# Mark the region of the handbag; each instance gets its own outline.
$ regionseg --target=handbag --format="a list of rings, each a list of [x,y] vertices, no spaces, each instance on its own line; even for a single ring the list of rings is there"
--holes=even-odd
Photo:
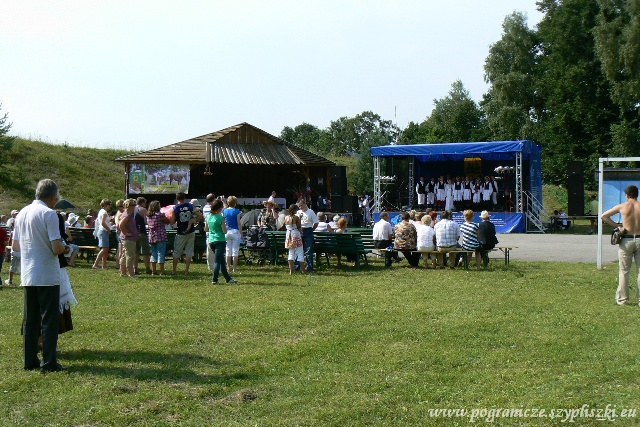
[[[621,231],[620,228],[615,228],[612,233],[611,238],[611,245],[619,245],[622,239],[626,234],[627,230],[623,228]]]

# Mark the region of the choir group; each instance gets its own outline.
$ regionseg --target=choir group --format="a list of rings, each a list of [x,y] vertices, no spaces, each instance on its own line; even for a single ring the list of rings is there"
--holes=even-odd
[[[436,182],[435,177],[431,177],[430,182],[426,182],[424,177],[420,177],[415,188],[418,200],[418,208],[421,210],[428,208],[438,211],[448,210],[457,211],[461,211],[465,209],[494,211],[497,209],[498,199],[498,187],[497,182],[494,177],[486,176],[484,179],[477,177],[474,182],[470,176],[452,178],[448,176],[446,181],[444,176],[440,176]]]

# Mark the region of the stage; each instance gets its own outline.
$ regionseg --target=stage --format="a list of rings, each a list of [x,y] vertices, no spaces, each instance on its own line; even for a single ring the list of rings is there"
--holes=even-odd
[[[495,225],[497,233],[524,233],[526,230],[525,218],[523,213],[503,212],[490,212],[491,216],[490,221]],[[400,221],[400,216],[403,212],[388,212],[390,218],[390,222],[394,225]],[[459,224],[465,223],[462,212],[453,212],[453,220]],[[480,217],[480,212],[474,212],[474,218],[473,222],[478,223],[482,221]],[[373,213],[374,222],[378,221],[380,217],[379,213]]]

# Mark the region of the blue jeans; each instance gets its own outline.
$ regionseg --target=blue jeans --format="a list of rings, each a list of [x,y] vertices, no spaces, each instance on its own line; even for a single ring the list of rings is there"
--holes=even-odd
[[[304,253],[306,265],[306,270],[310,272],[313,268],[314,246],[314,237],[312,228],[302,228],[302,237]]]
[[[226,241],[217,241],[215,242],[210,242],[209,245],[210,249],[214,252],[214,264],[212,281],[217,283],[219,274],[221,270],[224,277],[227,282],[232,279],[227,270],[225,255],[226,251]]]
[[[167,241],[161,241],[163,242],[151,243],[151,250],[152,251],[151,258],[151,262],[155,263],[164,264],[165,262],[166,247]]]

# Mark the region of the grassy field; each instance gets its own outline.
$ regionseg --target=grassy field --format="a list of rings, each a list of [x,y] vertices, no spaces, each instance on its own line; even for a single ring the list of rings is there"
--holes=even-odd
[[[0,294],[0,372],[0,425],[5,426],[165,426],[174,425],[203,426],[393,426],[472,425],[468,417],[432,417],[432,409],[545,409],[614,408],[618,418],[623,408],[640,409],[640,364],[637,357],[640,347],[636,331],[640,309],[636,306],[618,307],[613,304],[617,268],[598,271],[592,264],[513,262],[507,271],[496,261],[489,272],[411,269],[403,262],[386,271],[378,260],[360,272],[350,268],[322,267],[313,276],[289,276],[285,267],[240,266],[239,285],[212,286],[204,264],[196,264],[190,277],[141,277],[136,281],[120,278],[114,270],[94,271],[83,262],[69,272],[79,304],[73,311],[75,330],[59,337],[60,362],[70,367],[70,372],[45,375],[21,370],[21,336],[22,290],[6,287]],[[494,425],[562,425],[561,418],[495,418]],[[601,420],[577,417],[574,425],[603,425]],[[617,420],[616,425],[638,425],[638,418]]]

